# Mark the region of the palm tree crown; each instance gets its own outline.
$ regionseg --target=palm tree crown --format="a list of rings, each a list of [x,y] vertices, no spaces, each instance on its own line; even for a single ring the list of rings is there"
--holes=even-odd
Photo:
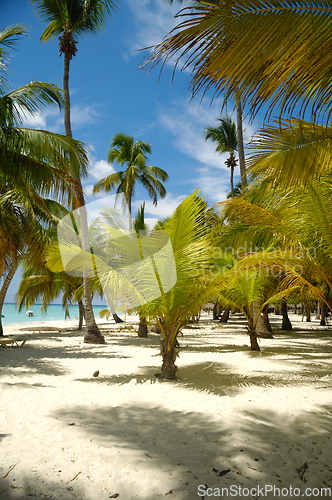
[[[225,101],[232,99],[236,102],[240,99],[244,105],[249,103],[252,113],[257,113],[263,105],[268,104],[268,113],[278,108],[281,117],[284,113],[291,115],[300,108],[302,118],[307,109],[315,120],[325,115],[328,119],[331,114],[331,104],[330,91],[332,68],[329,49],[332,37],[332,5],[330,1],[295,0],[198,0],[181,12],[181,21],[171,33],[153,48],[143,66],[152,67],[161,62],[165,64],[173,57],[177,65],[182,60],[183,68],[192,67],[192,91],[194,95],[202,91],[215,90],[215,95],[223,94]]]
[[[224,153],[229,153],[230,155],[224,164],[231,168],[231,193],[232,197],[234,196],[233,173],[236,166],[237,161],[235,157],[235,152],[237,151],[238,145],[236,130],[236,125],[228,115],[226,118],[219,118],[220,125],[217,127],[206,127],[204,130],[204,134],[205,140],[211,140],[217,145],[215,151],[221,154]]]
[[[121,166],[127,165],[126,170],[113,173],[97,182],[92,192],[97,193],[102,189],[107,192],[117,187],[117,195],[122,193],[124,197],[124,203],[127,205],[130,216],[131,212],[132,199],[135,192],[135,183],[141,183],[147,191],[155,206],[157,202],[158,193],[162,199],[166,195],[166,191],[161,181],[166,181],[168,177],[167,173],[159,167],[146,165],[147,157],[146,155],[151,153],[151,147],[149,143],[139,140],[134,143],[134,137],[122,133],[118,133],[113,136],[107,157],[108,161],[111,165],[114,161]]]

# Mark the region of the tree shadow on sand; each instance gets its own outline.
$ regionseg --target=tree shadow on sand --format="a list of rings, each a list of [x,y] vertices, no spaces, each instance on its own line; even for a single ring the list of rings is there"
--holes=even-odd
[[[321,412],[306,412],[295,418],[275,413],[269,410],[240,411],[234,415],[231,425],[225,423],[221,406],[219,417],[211,418],[206,413],[181,411],[159,407],[138,404],[114,407],[106,406],[95,409],[85,406],[77,406],[60,410],[53,415],[65,422],[69,419],[75,422],[74,433],[82,433],[98,444],[102,453],[119,454],[132,472],[131,480],[138,481],[143,474],[154,477],[155,473],[162,471],[172,478],[172,494],[183,494],[177,498],[192,500],[197,497],[198,484],[206,484],[213,488],[241,484],[245,487],[272,483],[280,487],[289,487],[289,476],[293,487],[320,487],[332,481],[331,461],[323,451],[332,444],[330,435],[332,406],[325,406]],[[141,495],[136,498],[153,500],[166,492],[157,490],[154,497]],[[305,477],[301,479],[298,470],[306,461],[308,466]],[[230,469],[221,477],[218,473]],[[284,470],[287,480],[283,479]]]

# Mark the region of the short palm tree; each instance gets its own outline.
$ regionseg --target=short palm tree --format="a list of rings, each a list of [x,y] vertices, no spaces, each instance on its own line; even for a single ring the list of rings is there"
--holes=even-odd
[[[2,279],[2,285],[0,289],[0,336],[3,335],[1,320],[1,312],[9,285],[20,263],[34,260],[37,249],[43,247],[49,240],[46,228],[52,221],[53,217],[52,215],[53,209],[58,213],[59,204],[52,200],[46,200],[39,195],[30,191],[28,185],[25,193],[20,189],[11,188],[7,182],[1,194],[1,183],[0,185],[0,238],[1,242],[0,249],[0,279]]]
[[[104,27],[107,16],[111,15],[115,8],[115,2],[110,0],[31,0],[40,18],[48,24],[41,37],[44,42],[59,36],[59,53],[64,55],[63,87],[66,106],[64,116],[65,135],[72,138],[70,112],[69,72],[71,59],[77,54],[77,39],[88,33],[97,33]],[[83,276],[84,290],[84,296],[86,315],[86,329],[84,341],[91,343],[104,343],[104,340],[95,321],[92,305],[89,277],[85,271]],[[84,207],[80,212],[82,228],[82,247],[89,251],[87,219]],[[80,175],[75,175],[77,189],[76,193],[77,203],[75,208],[84,206],[85,204]]]
[[[231,186],[231,196],[234,197],[234,189],[233,176],[237,161],[235,157],[235,152],[237,151],[238,145],[236,130],[236,125],[228,115],[226,118],[219,118],[220,125],[217,127],[206,127],[204,130],[204,134],[205,140],[212,140],[216,145],[216,149],[215,151],[221,154],[224,153],[229,153],[229,157],[225,163],[231,170],[231,176],[230,180]]]
[[[55,299],[62,295],[62,304],[65,311],[65,318],[69,317],[69,311],[68,306],[74,302],[78,302],[79,310],[79,321],[78,330],[82,329],[84,314],[84,307],[82,298],[76,298],[76,293],[82,286],[82,278],[71,276],[62,271],[54,274],[47,266],[47,259],[49,250],[55,245],[56,237],[56,226],[60,216],[55,217],[54,211],[52,211],[50,223],[47,229],[46,237],[40,246],[31,249],[22,263],[23,273],[22,277],[16,297],[16,301],[20,312],[24,307],[28,308],[36,302],[41,300],[41,310],[46,313],[49,304]],[[64,216],[68,211],[60,206],[58,208]]]
[[[184,200],[177,208],[174,214],[161,226],[161,230],[167,234],[172,245],[175,266],[168,267],[167,274],[176,277],[176,281],[173,287],[158,298],[140,307],[141,313],[157,322],[162,333],[162,341],[161,352],[163,360],[161,371],[162,376],[167,379],[174,379],[176,375],[175,361],[176,357],[176,340],[181,328],[188,317],[193,317],[199,312],[201,307],[216,291],[213,287],[213,281],[206,271],[211,265],[212,246],[211,241],[206,237],[205,218],[205,213],[202,209],[202,200],[196,191]]]
[[[247,241],[265,251],[257,251],[253,248],[238,264],[238,268],[243,269],[247,267],[269,269],[272,274],[279,273],[279,290],[289,292],[297,286],[300,292],[310,289],[321,302],[325,302],[330,307],[325,289],[332,289],[332,264],[331,257],[332,253],[331,220],[332,207],[331,200],[331,183],[328,175],[318,178],[314,178],[304,187],[291,187],[276,186],[255,182],[245,195],[223,203],[224,209],[224,215],[228,220],[228,224],[225,228],[224,243],[235,248],[246,245]],[[281,295],[278,301],[286,297]]]
[[[132,210],[132,200],[134,196],[136,183],[140,183],[148,192],[155,206],[157,202],[158,193],[162,199],[166,194],[166,190],[162,182],[167,181],[168,175],[162,168],[147,165],[147,154],[151,154],[151,146],[146,142],[138,140],[134,142],[134,137],[122,133],[118,133],[113,136],[111,146],[108,151],[108,162],[112,164],[114,161],[121,166],[126,165],[126,170],[113,173],[97,182],[92,192],[97,193],[102,189],[108,192],[114,188],[117,188],[117,195],[123,194],[124,199],[124,203],[127,207],[130,215]]]

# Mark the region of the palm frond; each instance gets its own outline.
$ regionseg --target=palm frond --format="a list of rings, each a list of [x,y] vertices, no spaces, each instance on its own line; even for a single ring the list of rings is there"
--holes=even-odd
[[[255,151],[246,161],[249,170],[253,178],[269,177],[279,184],[294,185],[294,183],[306,183],[316,176],[331,172],[332,168],[332,127],[328,127],[301,120],[293,119],[291,120],[280,120],[273,126],[268,126],[255,135],[250,145]]]
[[[280,110],[280,116],[285,114],[292,115],[298,108],[302,116],[308,110],[316,122],[319,117],[325,116],[328,121],[332,109],[330,95],[331,88],[332,66],[329,56],[332,39],[332,3],[327,0],[240,0],[231,2],[227,0],[199,0],[193,5],[182,10],[178,15],[182,20],[174,30],[161,42],[152,49],[141,67],[149,70],[160,63],[164,65],[172,60],[184,70],[191,68],[192,74],[191,90],[193,95],[213,89],[215,95],[224,95],[225,102],[231,98],[235,103],[240,99],[244,105],[249,105],[253,114],[257,113],[263,105],[267,106],[267,117],[275,109]]]

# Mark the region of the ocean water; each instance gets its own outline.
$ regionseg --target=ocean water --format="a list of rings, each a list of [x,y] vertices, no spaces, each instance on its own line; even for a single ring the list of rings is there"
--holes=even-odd
[[[2,312],[2,325],[7,326],[16,324],[40,321],[48,321],[65,320],[65,312],[62,307],[62,305],[55,305],[53,304],[48,306],[47,313],[41,313],[41,305],[36,304],[28,309],[33,311],[34,315],[30,317],[27,314],[25,309],[19,313],[14,304],[4,304]],[[67,319],[75,319],[75,316],[79,316],[79,310],[77,305],[69,306],[70,318]],[[108,307],[104,305],[105,306],[93,306],[93,308],[96,319],[99,318],[99,312]]]

